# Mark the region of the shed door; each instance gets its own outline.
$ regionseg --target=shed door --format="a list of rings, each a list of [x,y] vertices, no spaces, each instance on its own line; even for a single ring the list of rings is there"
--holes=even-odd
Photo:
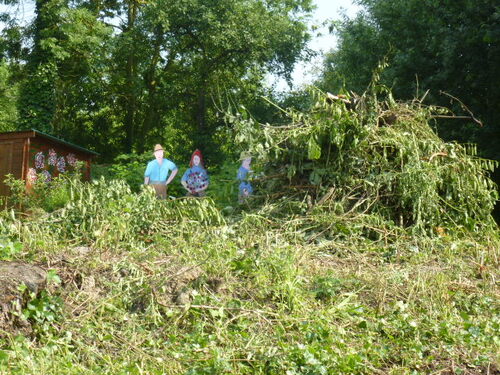
[[[0,196],[5,196],[9,194],[9,189],[4,183],[5,176],[10,173],[13,173],[12,164],[13,147],[14,143],[13,141],[0,141]]]

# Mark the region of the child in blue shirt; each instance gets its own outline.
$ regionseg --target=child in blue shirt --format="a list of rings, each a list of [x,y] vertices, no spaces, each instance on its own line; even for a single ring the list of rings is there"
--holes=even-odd
[[[247,180],[249,172],[251,172],[250,167],[251,157],[245,154],[242,154],[241,159],[242,163],[237,173],[237,178],[240,182],[239,187],[239,202],[241,203],[250,196],[253,192],[253,188],[249,181]]]

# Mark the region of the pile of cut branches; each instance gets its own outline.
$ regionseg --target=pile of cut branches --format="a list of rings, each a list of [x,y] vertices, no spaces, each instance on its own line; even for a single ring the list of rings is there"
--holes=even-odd
[[[422,105],[421,101],[397,102],[386,92],[387,99],[380,102],[372,92],[361,97],[326,94],[316,91],[315,104],[308,112],[286,111],[290,120],[288,124],[277,126],[256,123],[246,116],[236,115],[231,118],[236,130],[236,140],[243,149],[249,149],[264,165],[264,177],[255,181],[268,197],[284,196],[309,201],[309,207],[336,207],[336,212],[375,215],[396,225],[411,229],[415,233],[434,232],[441,227],[477,230],[495,225],[490,213],[498,196],[496,186],[488,176],[496,166],[496,162],[478,157],[474,145],[463,145],[453,142],[445,142],[437,136],[431,125],[434,117],[445,114],[447,109]]]

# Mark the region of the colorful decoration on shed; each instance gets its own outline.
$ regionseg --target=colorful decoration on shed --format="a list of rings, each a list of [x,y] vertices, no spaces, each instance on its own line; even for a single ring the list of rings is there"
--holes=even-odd
[[[62,173],[66,171],[66,164],[65,160],[63,156],[61,156],[57,158],[57,170]]]
[[[46,150],[35,150],[38,151],[34,154],[31,164],[33,167],[29,168],[27,178],[30,183],[35,183],[38,179],[37,173],[42,176],[42,180],[49,182],[55,177],[61,173],[72,171],[77,167],[78,160],[72,152],[65,155],[58,154],[53,148]]]
[[[41,173],[42,177],[43,175],[44,181],[45,182],[51,182],[52,180],[52,176],[50,172],[46,170],[43,170]]]
[[[37,177],[36,169],[34,168],[29,168],[27,175],[27,178],[28,182],[32,184],[36,182],[38,175]]]
[[[57,154],[54,149],[49,149],[48,154],[48,165],[53,166],[55,166],[57,162]]]
[[[76,165],[77,161],[78,161],[73,153],[69,153],[66,157],[67,162],[70,166],[74,168]]]
[[[42,153],[44,152],[38,152],[35,156],[35,168],[38,169],[43,169],[45,165],[45,155]]]

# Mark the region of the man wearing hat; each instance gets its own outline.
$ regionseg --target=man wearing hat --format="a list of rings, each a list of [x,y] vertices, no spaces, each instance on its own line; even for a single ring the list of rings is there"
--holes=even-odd
[[[166,199],[167,193],[167,186],[175,177],[178,171],[177,166],[171,161],[169,159],[163,158],[164,152],[162,147],[160,144],[156,144],[154,148],[154,153],[155,159],[149,162],[144,175],[145,177],[144,184],[153,186],[156,192],[158,198]]]

